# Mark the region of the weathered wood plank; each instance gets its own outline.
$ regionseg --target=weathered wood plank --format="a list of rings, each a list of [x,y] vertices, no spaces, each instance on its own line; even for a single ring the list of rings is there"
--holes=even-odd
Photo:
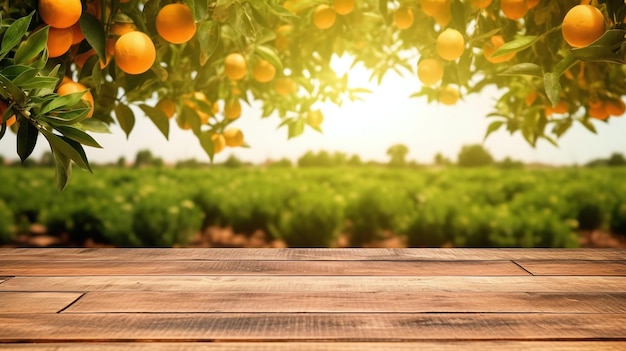
[[[223,314],[156,314],[0,314],[0,342],[50,341],[113,340],[118,342],[148,340],[152,342],[163,341],[308,341],[394,341],[513,340],[558,340],[562,341],[585,340],[604,340],[625,341],[624,326],[626,322],[626,315],[622,314],[411,314],[331,314],[307,313],[289,314],[285,313]]]
[[[356,276],[333,277],[329,276],[318,277],[302,276],[75,276],[37,277],[17,277],[0,285],[0,290],[17,291],[169,291],[208,292],[407,292],[437,292],[441,291],[458,292],[556,292],[601,293],[626,292],[626,277],[600,276],[514,276],[510,277],[438,276],[417,277],[403,276],[382,276],[378,277]]]
[[[250,312],[283,313],[314,312],[327,313],[522,313],[626,313],[626,293],[528,293],[438,292],[423,293],[411,292],[345,292],[251,293],[161,292],[88,292],[81,299],[64,311],[64,313],[207,313],[215,312],[244,313]]]
[[[550,259],[616,260],[623,259],[626,250],[622,249],[461,249],[457,248],[453,249],[385,249],[381,248],[363,249],[300,249],[296,248],[288,249],[227,249],[223,248],[197,249],[126,249],[122,248],[112,249],[41,249],[30,248],[26,249],[0,249],[0,260],[75,260],[79,259],[98,260],[105,258],[128,260],[276,260],[405,260],[409,259],[420,260],[457,260]]]
[[[314,276],[318,275],[351,276],[431,276],[436,275],[461,276],[468,275],[477,276],[530,275],[511,261],[124,261],[108,260],[101,261],[0,261],[0,275],[34,276],[82,275],[86,274],[97,275],[301,275]]]
[[[256,342],[244,343],[238,342],[178,343],[174,342],[160,343],[81,343],[47,343],[25,344],[2,344],[2,349],[6,351],[57,351],[61,350],[74,351],[88,350],[93,351],[116,351],[120,350],[133,351],[186,351],[190,350],[199,351],[382,351],[413,351],[417,350],[426,351],[513,351],[579,351],[583,350],[604,351],[621,351],[626,350],[626,342],[568,341],[492,341],[455,342],[408,342],[404,343],[392,342],[378,342],[374,343],[354,342]]]
[[[593,261],[571,260],[558,261],[552,260],[520,260],[515,262],[534,275],[571,275],[584,276],[588,275],[603,276],[626,276],[626,261]]]
[[[0,292],[0,313],[54,313],[58,312],[69,305],[81,296],[81,293],[59,292]]]
[[[170,248],[122,248],[100,249],[78,248],[0,248],[0,261],[13,260],[23,261],[32,260],[58,261],[97,260],[107,259],[128,261],[133,260],[139,261],[206,260],[232,261],[253,260],[305,260],[340,261],[344,260],[357,261],[369,261],[442,260],[446,261],[491,260],[528,260],[541,259],[564,260],[622,260],[626,255],[626,249],[507,249],[503,248],[493,249],[455,248],[451,249],[441,248],[421,248],[387,249],[383,248],[309,249],[298,248],[280,249],[213,248],[176,249]]]

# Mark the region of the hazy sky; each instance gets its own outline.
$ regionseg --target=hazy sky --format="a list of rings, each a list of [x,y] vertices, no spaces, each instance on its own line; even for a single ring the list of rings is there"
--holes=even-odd
[[[276,129],[281,120],[276,115],[262,120],[258,106],[244,106],[242,116],[233,124],[243,130],[246,141],[252,148],[228,148],[216,156],[215,160],[220,163],[233,153],[242,160],[258,163],[270,159],[288,158],[294,161],[306,151],[313,150],[341,151],[350,154],[357,154],[364,160],[387,161],[386,149],[396,143],[404,143],[410,150],[408,158],[423,163],[430,163],[438,151],[454,161],[462,145],[481,142],[490,120],[484,117],[490,110],[498,91],[491,90],[468,96],[453,107],[427,103],[425,98],[407,98],[420,87],[417,77],[407,75],[403,77],[388,75],[381,86],[367,83],[366,72],[357,69],[350,76],[351,86],[366,86],[375,92],[366,96],[364,102],[346,102],[340,108],[332,104],[319,105],[325,115],[322,134],[308,127],[302,136],[287,141],[287,128]],[[507,156],[527,162],[538,162],[558,164],[585,163],[592,159],[607,157],[613,152],[626,153],[626,117],[610,119],[609,123],[594,121],[598,134],[593,134],[577,123],[560,139],[558,149],[545,141],[540,141],[535,149],[529,146],[518,133],[512,136],[505,131],[499,131],[491,135],[484,144],[498,161]],[[148,149],[168,162],[191,158],[208,161],[195,136],[189,131],[183,131],[171,120],[170,141],[166,140],[148,118],[143,116],[139,109],[135,109],[137,118],[136,126],[128,139],[118,126],[112,126],[112,134],[93,134],[104,149],[86,148],[87,156],[94,162],[113,162],[123,155],[129,161],[133,161],[138,150]],[[17,158],[15,136],[9,132],[0,142],[0,154],[9,158]],[[36,160],[49,148],[44,138],[40,138],[33,156]]]

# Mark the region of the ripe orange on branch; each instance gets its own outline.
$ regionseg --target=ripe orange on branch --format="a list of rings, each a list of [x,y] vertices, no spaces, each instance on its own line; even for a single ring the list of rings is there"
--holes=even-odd
[[[115,59],[116,63],[121,70],[129,74],[140,74],[150,70],[156,59],[156,50],[154,44],[148,35],[139,31],[132,31],[121,36],[115,43]]]
[[[448,61],[452,61],[458,59],[463,53],[465,49],[465,41],[463,35],[458,31],[454,29],[447,29],[440,33],[436,41],[436,51],[441,58]]]
[[[444,73],[444,69],[443,65],[439,60],[432,58],[425,58],[418,63],[417,70],[418,79],[425,85],[431,85],[435,84],[440,81],[443,77]]]
[[[571,46],[577,48],[587,46],[602,36],[606,30],[604,17],[601,11],[592,5],[576,5],[568,11],[563,20],[562,29],[562,35],[566,42]]]
[[[63,83],[58,87],[57,92],[61,96],[68,95],[74,93],[87,91],[81,98],[81,99],[86,102],[91,106],[91,110],[88,112],[87,117],[89,118],[93,116],[94,110],[95,105],[93,96],[90,90],[89,92],[87,87],[80,83],[70,80],[65,80],[65,83]]]
[[[422,11],[427,15],[433,17],[437,16],[444,12],[450,12],[451,0],[422,0],[421,3]]]
[[[157,14],[155,24],[157,31],[162,38],[171,43],[178,44],[184,43],[190,40],[196,33],[196,25],[191,11],[187,4],[175,3],[164,6]]]
[[[489,62],[494,63],[499,63],[506,62],[510,60],[515,56],[515,52],[503,55],[497,57],[493,57],[494,52],[503,45],[504,45],[505,41],[501,35],[494,35],[489,39],[491,40],[483,45],[483,53],[485,57]]]
[[[43,21],[52,27],[59,28],[67,28],[72,26],[79,20],[82,13],[82,5],[80,0],[40,0],[38,9],[39,11],[39,15]]]
[[[60,28],[50,27],[49,29],[47,42],[46,44],[48,51],[49,57],[53,58],[58,57],[66,53],[70,48],[73,42],[73,36],[71,28]]]
[[[329,6],[324,4],[320,4],[315,8],[313,15],[313,22],[315,26],[319,29],[327,29],[333,26],[336,20],[336,14],[334,10]]]
[[[400,7],[394,14],[393,21],[394,25],[400,29],[406,29],[412,26],[414,22],[414,16],[413,12],[410,8],[406,7]]]
[[[244,137],[242,131],[238,128],[229,128],[224,131],[223,135],[225,140],[225,144],[228,146],[233,147],[237,147],[243,145]]]
[[[247,72],[247,63],[245,58],[242,54],[238,53],[232,53],[225,57],[224,64],[225,73],[227,77],[233,80],[237,80],[241,79],[246,76]]]
[[[517,20],[522,18],[526,15],[528,11],[528,7],[525,0],[501,0],[501,9],[506,18],[513,20]]]
[[[442,87],[439,93],[438,101],[443,104],[448,106],[455,105],[458,101],[460,98],[460,94],[457,88],[453,86],[448,85],[443,87]]]
[[[276,72],[276,68],[272,64],[266,60],[261,59],[255,63],[253,67],[252,74],[255,80],[259,82],[264,83],[271,81],[274,77]]]
[[[333,3],[333,8],[336,13],[342,15],[347,15],[351,13],[354,10],[355,6],[355,0],[334,0]]]

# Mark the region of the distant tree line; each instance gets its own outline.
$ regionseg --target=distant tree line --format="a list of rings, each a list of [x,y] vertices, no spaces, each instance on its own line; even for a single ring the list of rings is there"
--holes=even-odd
[[[417,168],[426,166],[413,161],[408,161],[409,148],[403,144],[394,144],[388,148],[386,153],[389,159],[386,163],[371,161],[364,161],[356,154],[350,155],[339,151],[331,152],[323,150],[315,152],[308,151],[298,158],[294,165],[301,167],[340,167],[347,166],[351,167],[366,166],[406,167]],[[497,167],[505,169],[516,169],[525,167],[524,162],[507,157],[500,161],[496,161],[489,151],[481,144],[470,144],[462,147],[458,154],[456,163],[446,157],[441,153],[437,153],[434,157],[432,165],[439,167],[455,166],[460,167]],[[149,150],[139,150],[136,155],[134,161],[130,163],[122,156],[114,163],[99,164],[96,166],[127,168],[163,167],[165,164],[162,158],[156,156]],[[199,161],[193,158],[178,161],[174,166],[178,168],[201,168],[214,167],[237,168],[254,166],[251,162],[246,162],[231,153],[225,161],[212,163]],[[8,161],[0,155],[0,165],[9,166],[36,167],[54,167],[54,155],[48,150],[37,160],[31,157],[22,164],[19,160]],[[610,157],[592,160],[583,166],[587,167],[613,167],[626,166],[626,159],[622,153],[614,152]],[[293,167],[294,163],[288,157],[277,160],[268,160],[262,165],[269,167]]]

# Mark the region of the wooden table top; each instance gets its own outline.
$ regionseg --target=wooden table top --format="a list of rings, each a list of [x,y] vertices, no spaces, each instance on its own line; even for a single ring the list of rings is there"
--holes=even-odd
[[[563,350],[626,350],[626,250],[607,249],[36,249],[0,249],[0,350],[7,350],[318,350]]]

